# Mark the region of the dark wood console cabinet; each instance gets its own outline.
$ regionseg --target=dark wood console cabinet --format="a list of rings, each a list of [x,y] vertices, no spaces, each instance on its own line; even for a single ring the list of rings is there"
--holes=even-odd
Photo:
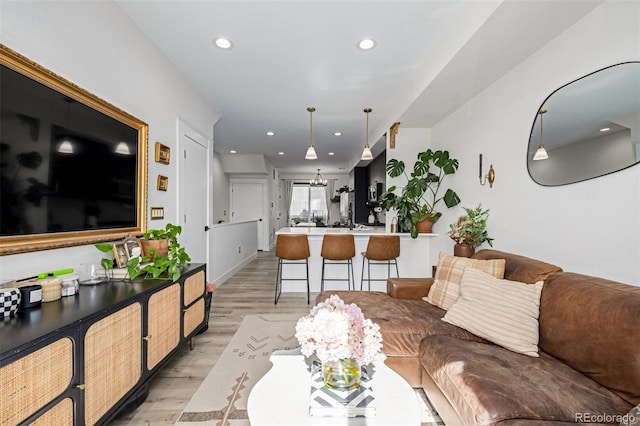
[[[104,424],[115,417],[122,409],[142,399],[147,392],[149,382],[180,348],[204,327],[205,264],[189,264],[177,281],[162,280],[113,281],[93,286],[81,286],[80,293],[21,312],[17,317],[0,323],[0,424],[60,424],[89,425]]]

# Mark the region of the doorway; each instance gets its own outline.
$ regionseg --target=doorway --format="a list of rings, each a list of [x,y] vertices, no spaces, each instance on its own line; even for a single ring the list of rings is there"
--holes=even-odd
[[[257,242],[258,250],[265,251],[269,251],[268,242],[268,235],[264,235],[268,232],[268,223],[263,219],[268,217],[268,213],[265,213],[265,200],[267,199],[266,188],[266,182],[263,180],[241,179],[235,179],[231,181],[231,222],[235,223],[247,221],[257,221]]]
[[[178,142],[179,164],[179,193],[177,210],[179,223],[182,227],[182,232],[179,239],[194,263],[208,263],[209,244],[207,232],[210,212],[209,177],[209,140],[194,130],[178,118],[178,130],[179,138]],[[208,267],[207,272],[212,268]]]

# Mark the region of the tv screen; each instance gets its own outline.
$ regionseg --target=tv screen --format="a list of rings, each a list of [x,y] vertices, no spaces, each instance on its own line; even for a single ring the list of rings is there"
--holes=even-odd
[[[12,236],[120,228],[133,228],[137,227],[138,185],[138,130],[3,65],[0,71],[0,236]]]

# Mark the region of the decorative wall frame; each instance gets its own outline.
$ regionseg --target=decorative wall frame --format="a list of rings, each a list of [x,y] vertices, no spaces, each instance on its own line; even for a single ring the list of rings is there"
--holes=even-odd
[[[85,209],[76,210],[87,216],[87,220],[78,228],[62,230],[48,225],[47,218],[51,216],[46,210],[55,207],[52,202],[26,206],[40,214],[22,213],[18,217],[38,221],[29,227],[13,230],[5,229],[0,237],[0,256],[66,247],[92,244],[120,239],[130,234],[140,234],[146,231],[147,191],[147,163],[148,125],[144,122],[7,47],[0,43],[0,65],[4,77],[10,74],[16,77],[1,79],[12,87],[2,93],[3,120],[8,118],[20,124],[15,128],[21,129],[26,128],[25,133],[29,144],[22,143],[20,139],[13,140],[12,150],[6,155],[3,151],[3,163],[16,157],[26,145],[29,149],[56,153],[60,151],[48,146],[54,142],[53,137],[58,128],[69,127],[76,137],[81,136],[86,140],[107,140],[103,133],[97,134],[92,131],[115,128],[133,135],[127,142],[131,151],[129,165],[121,170],[120,176],[125,172],[127,181],[120,179],[119,191],[133,194],[131,203],[132,219],[125,225],[114,225],[101,221],[99,211],[108,208],[101,199],[96,201],[96,191],[87,191],[83,194],[76,194],[78,201],[73,206],[87,204]],[[58,119],[44,118],[35,112],[4,112],[12,107],[12,99],[18,99],[20,107],[24,109],[28,107],[33,111],[41,111],[43,104],[50,105],[56,99],[55,108],[47,108]],[[45,189],[48,185],[50,165],[43,161],[38,169],[29,170],[30,173],[42,173],[37,178]],[[95,172],[84,184],[90,186],[105,175]],[[65,220],[69,217],[70,203],[57,203],[56,206],[62,206]],[[110,123],[109,127],[103,125],[80,129],[84,123],[97,123]],[[3,150],[6,141],[5,134],[9,130],[3,124]],[[70,108],[73,112],[75,120],[70,124],[68,118]],[[96,168],[105,162],[103,158],[95,164]],[[9,223],[7,216],[3,215],[3,225]],[[19,80],[25,82],[20,85],[8,82]],[[94,163],[85,163],[88,168],[94,167]],[[43,101],[43,94],[48,94],[47,102]],[[42,159],[55,157],[41,154]],[[52,198],[53,194],[47,193],[47,197]],[[114,134],[119,130],[108,130]],[[41,96],[34,96],[35,90]]]
[[[167,146],[160,143],[161,142],[156,142],[155,149],[155,161],[161,163],[165,164],[169,164],[170,162],[170,147]]]
[[[158,175],[157,184],[157,190],[162,191],[167,191],[168,187],[168,177],[166,176]]]

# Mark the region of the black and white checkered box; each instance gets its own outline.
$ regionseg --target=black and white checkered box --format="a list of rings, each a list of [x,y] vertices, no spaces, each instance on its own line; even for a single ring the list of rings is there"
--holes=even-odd
[[[16,312],[20,304],[21,298],[21,294],[19,289],[15,288],[0,288],[0,319],[12,317]]]

